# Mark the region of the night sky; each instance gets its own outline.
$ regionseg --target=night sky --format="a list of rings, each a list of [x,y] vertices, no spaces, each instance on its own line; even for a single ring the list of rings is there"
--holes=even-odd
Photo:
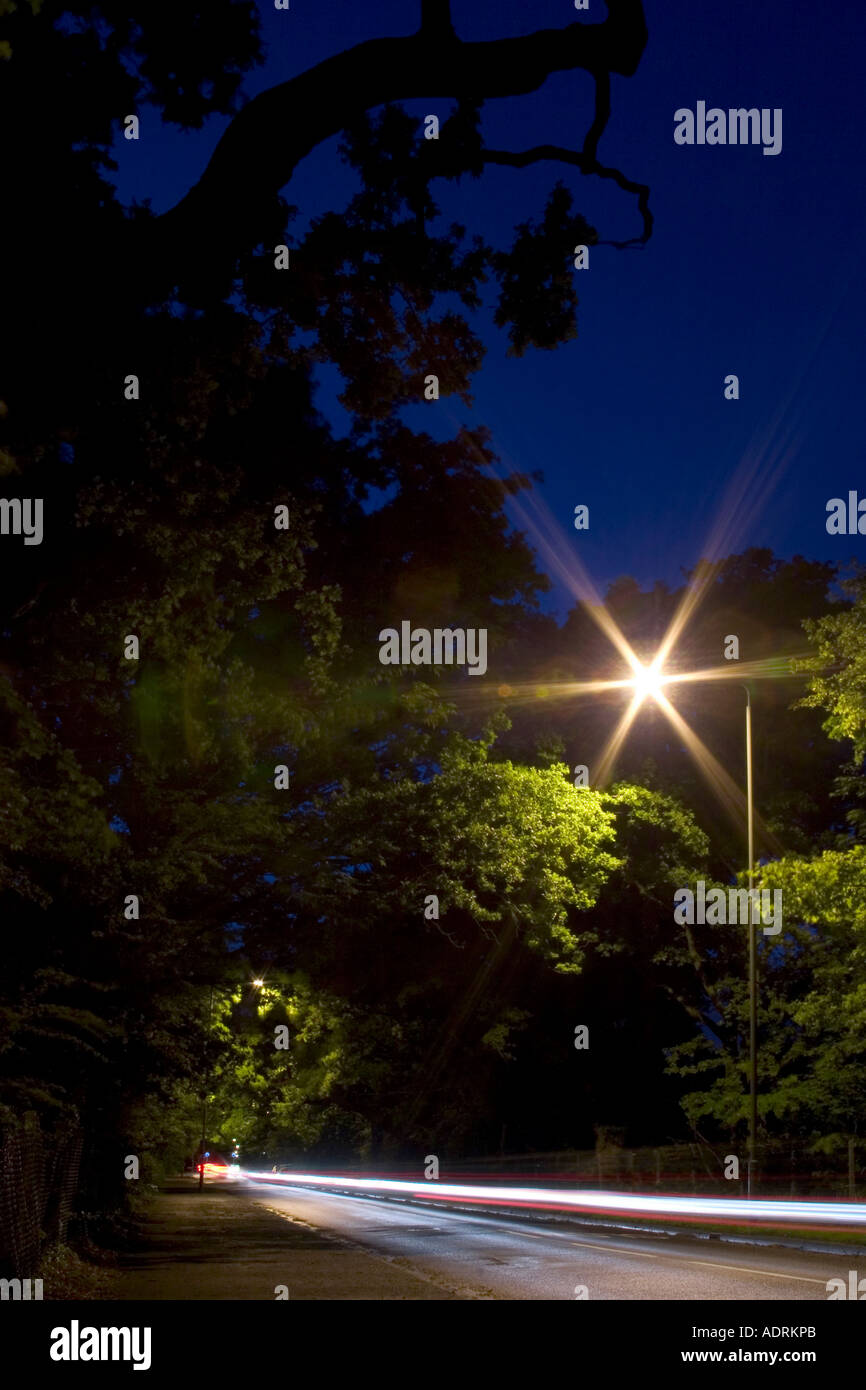
[[[866,24],[864,0],[835,0],[831,10],[800,0],[699,4],[691,0],[647,0],[649,43],[634,77],[613,79],[612,114],[598,157],[650,189],[655,231],[644,249],[593,248],[589,272],[577,272],[579,339],[553,351],[508,359],[506,337],[486,323],[487,360],[474,382],[473,410],[454,398],[418,407],[412,420],[445,437],[463,420],[488,426],[504,466],[544,473],[540,494],[564,537],[602,588],[621,574],[674,585],[708,548],[709,533],[722,521],[720,554],[756,545],[842,564],[866,556],[866,537],[831,537],[825,529],[827,499],[865,488],[862,389],[852,352],[866,314],[858,253],[864,218],[860,65]],[[541,217],[548,192],[560,177],[601,238],[626,239],[642,230],[635,197],[565,166],[545,162],[524,170],[490,169],[481,180],[432,187],[446,218],[458,218],[500,248],[509,245],[515,223]],[[261,3],[267,61],[244,81],[249,97],[364,39],[413,32],[420,6],[404,1],[293,0],[288,14]],[[117,187],[123,201],[150,199],[156,212],[172,207],[198,178],[228,121],[214,116],[201,131],[181,133],[144,108],[140,142],[116,141]],[[486,103],[483,128],[488,146],[520,150],[545,141],[579,148],[591,118],[592,83],[588,73],[555,74],[536,94]],[[758,146],[680,147],[674,143],[674,110],[707,106],[783,108],[783,149],[775,158]],[[476,41],[605,17],[600,0],[579,16],[569,1],[453,0],[457,34]],[[311,153],[283,194],[300,211],[288,239],[294,245],[311,215],[343,206],[355,185],[332,140]],[[333,399],[338,382],[324,374],[318,402],[339,433],[347,422]],[[446,116],[452,103],[434,92],[404,105],[414,114]],[[590,531],[575,533],[571,520],[577,503],[590,505]],[[726,374],[740,376],[740,401],[723,399]],[[562,614],[574,600],[557,586],[547,604]]]

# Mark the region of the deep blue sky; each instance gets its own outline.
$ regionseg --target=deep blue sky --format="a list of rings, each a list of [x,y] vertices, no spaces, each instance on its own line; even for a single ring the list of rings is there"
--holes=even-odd
[[[578,340],[555,351],[507,359],[505,336],[485,330],[489,356],[474,385],[474,410],[453,401],[423,408],[447,433],[461,419],[486,423],[505,464],[545,473],[542,498],[599,585],[627,572],[647,586],[659,578],[671,584],[706,550],[706,536],[723,514],[729,521],[724,553],[755,545],[843,563],[853,556],[866,560],[866,537],[830,537],[825,528],[827,498],[866,491],[860,334],[866,319],[859,250],[864,227],[862,67],[866,19],[865,0],[732,0],[647,0],[649,42],[636,76],[613,80],[613,113],[598,156],[651,188],[654,236],[642,252],[594,248],[589,272],[575,272],[580,299]],[[576,192],[575,205],[605,238],[625,238],[641,230],[634,198],[566,167],[546,163],[523,171],[494,169],[441,200],[445,212],[504,247],[516,222],[541,215],[548,190],[559,176]],[[294,0],[288,14],[262,2],[267,63],[247,77],[243,90],[250,96],[365,38],[413,31],[420,8],[409,0]],[[156,212],[172,206],[199,177],[227,122],[214,118],[201,132],[180,133],[145,110],[140,142],[116,142],[118,190],[123,201],[149,198]],[[586,73],[558,74],[533,96],[487,103],[483,127],[488,145],[519,150],[544,141],[579,147],[591,116],[591,81]],[[679,147],[673,142],[674,110],[701,100],[712,106],[783,108],[783,152],[765,157],[760,147]],[[480,40],[565,25],[580,17],[569,0],[452,0],[459,36]],[[295,229],[326,207],[341,206],[351,185],[331,142],[311,154],[284,192],[301,209]],[[745,458],[766,459],[786,436],[791,456],[771,492],[759,506],[760,476],[732,511],[724,502],[732,479]],[[433,92],[407,105],[414,113],[447,115],[450,103]],[[576,534],[571,519],[577,502],[590,505],[590,532]],[[731,371],[740,376],[741,400],[723,400],[723,378]],[[339,430],[342,425],[327,383],[319,401]],[[602,0],[591,0],[588,19],[603,19]],[[551,602],[562,612],[572,601],[558,589]]]

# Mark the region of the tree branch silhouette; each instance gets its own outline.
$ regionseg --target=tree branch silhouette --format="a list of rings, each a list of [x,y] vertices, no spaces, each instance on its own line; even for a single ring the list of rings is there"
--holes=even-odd
[[[521,95],[537,90],[553,72],[588,70],[596,80],[596,113],[580,159],[567,155],[584,172],[615,179],[623,188],[642,194],[644,189],[596,162],[595,151],[610,110],[610,73],[631,77],[638,67],[648,35],[641,0],[607,0],[607,18],[599,24],[572,23],[561,29],[543,29],[524,36],[476,42],[459,40],[450,21],[450,8],[440,0],[422,0],[421,26],[414,36],[370,40],[329,58],[294,78],[256,96],[231,120],[201,178],[177,205],[156,219],[141,219],[136,228],[142,240],[135,258],[142,277],[141,288],[151,300],[169,297],[175,286],[204,286],[217,279],[225,290],[239,256],[266,242],[280,215],[280,194],[302,159],[321,143],[350,126],[365,110],[430,93],[474,101]],[[489,162],[530,162],[528,157],[490,153]]]
[[[651,236],[654,218],[648,204],[650,191],[648,186],[632,182],[619,170],[601,165],[594,157],[589,157],[584,153],[553,145],[541,145],[522,152],[514,152],[498,150],[483,150],[483,158],[486,163],[522,168],[542,160],[552,160],[566,163],[578,168],[582,173],[613,180],[625,191],[638,195],[638,206],[643,222],[643,231],[640,235],[623,241],[599,240],[595,245],[606,245],[619,249],[645,244]]]

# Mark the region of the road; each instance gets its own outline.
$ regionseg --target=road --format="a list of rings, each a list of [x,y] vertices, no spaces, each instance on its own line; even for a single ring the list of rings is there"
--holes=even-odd
[[[430,1297],[491,1300],[560,1300],[586,1297],[592,1300],[706,1300],[827,1301],[827,1280],[847,1277],[851,1267],[866,1276],[866,1256],[810,1253],[783,1247],[760,1247],[683,1237],[592,1230],[578,1225],[414,1205],[391,1199],[350,1197],[313,1190],[274,1188],[265,1183],[249,1183],[244,1191],[250,1200],[331,1243],[334,1255],[366,1255],[371,1283],[377,1283],[376,1264],[388,1266],[391,1277],[405,1275],[408,1297],[419,1297],[419,1280],[430,1285]],[[360,1286],[351,1298],[377,1297]]]

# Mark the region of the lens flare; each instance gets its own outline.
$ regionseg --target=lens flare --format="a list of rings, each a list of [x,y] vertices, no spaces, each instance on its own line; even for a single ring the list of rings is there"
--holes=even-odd
[[[654,663],[648,667],[641,666],[630,684],[634,687],[636,694],[642,701],[650,697],[655,697],[667,679],[656,669],[658,664]]]

